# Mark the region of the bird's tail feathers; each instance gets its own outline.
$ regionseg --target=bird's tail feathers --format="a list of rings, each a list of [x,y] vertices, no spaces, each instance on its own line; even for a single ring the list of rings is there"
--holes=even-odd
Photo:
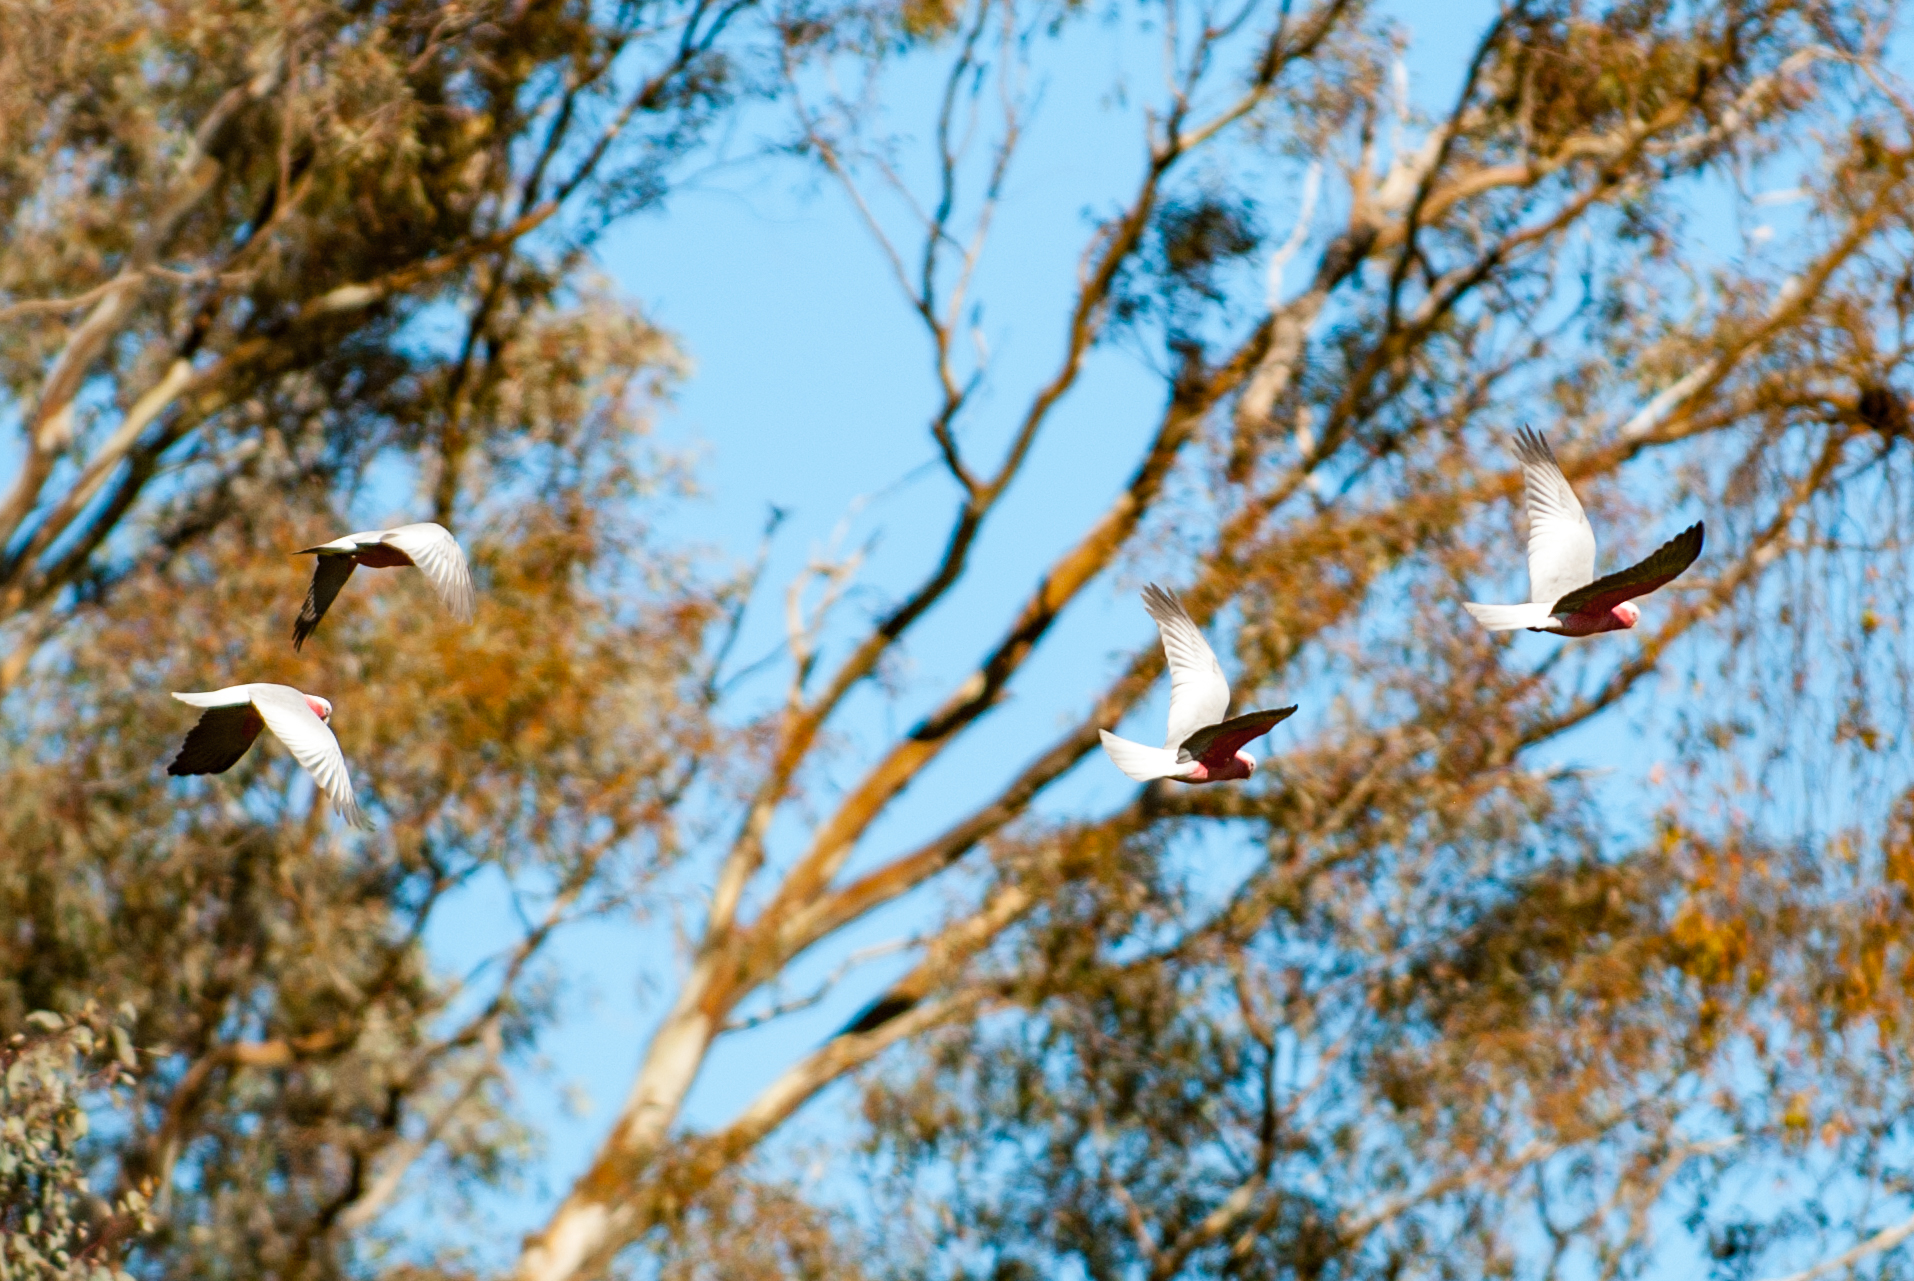
[[[1481,624],[1493,632],[1546,626],[1552,616],[1552,604],[1540,602],[1516,604],[1487,604],[1465,601],[1464,608]]]
[[[1100,730],[1101,743],[1106,753],[1117,767],[1131,779],[1142,782],[1179,775],[1188,768],[1188,762],[1179,762],[1177,753],[1169,749],[1146,746],[1117,736],[1106,730]]]

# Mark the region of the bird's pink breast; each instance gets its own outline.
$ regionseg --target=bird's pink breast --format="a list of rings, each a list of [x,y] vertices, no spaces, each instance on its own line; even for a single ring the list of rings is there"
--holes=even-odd
[[[1553,626],[1533,630],[1544,630],[1568,637],[1583,637],[1618,630],[1625,630],[1633,627],[1640,614],[1625,602],[1611,610],[1596,614],[1586,614],[1580,613],[1559,617]]]
[[[1213,762],[1207,758],[1200,758],[1190,766],[1190,772],[1176,777],[1178,781],[1193,784],[1221,782],[1249,778],[1253,770],[1253,764],[1240,752],[1225,761]]]

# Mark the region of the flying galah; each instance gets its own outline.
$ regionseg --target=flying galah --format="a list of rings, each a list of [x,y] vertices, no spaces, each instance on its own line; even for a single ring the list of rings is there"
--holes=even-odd
[[[1243,748],[1298,710],[1295,706],[1254,712],[1224,720],[1231,696],[1228,683],[1210,646],[1178,600],[1152,583],[1142,593],[1147,611],[1157,623],[1172,679],[1167,739],[1163,748],[1150,747],[1099,730],[1103,748],[1120,770],[1138,782],[1170,777],[1191,784],[1249,778],[1257,763]]]
[[[1465,602],[1465,609],[1486,627],[1497,632],[1525,628],[1574,638],[1635,627],[1641,612],[1632,602],[1675,579],[1695,561],[1703,548],[1704,524],[1697,521],[1636,565],[1595,580],[1595,536],[1582,508],[1543,437],[1525,427],[1515,434],[1515,451],[1522,464],[1529,524],[1528,557],[1531,602],[1509,605]]]
[[[422,570],[444,604],[461,622],[470,622],[474,613],[474,589],[465,556],[453,536],[439,524],[427,522],[410,524],[387,530],[355,533],[296,553],[317,555],[315,570],[305,603],[296,621],[293,638],[296,651],[316,627],[356,567],[381,568],[416,566]]]
[[[241,759],[264,728],[269,728],[306,770],[344,818],[355,827],[370,826],[356,802],[342,751],[328,724],[333,709],[329,701],[284,685],[252,682],[206,693],[173,693],[174,699],[205,710],[168,769],[169,775],[182,776],[224,773]]]

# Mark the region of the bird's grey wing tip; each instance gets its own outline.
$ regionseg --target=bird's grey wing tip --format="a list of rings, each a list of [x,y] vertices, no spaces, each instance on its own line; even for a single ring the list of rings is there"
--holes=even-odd
[[[1698,521],[1671,538],[1649,559],[1656,560],[1667,554],[1682,556],[1691,564],[1699,555],[1705,543],[1705,530],[1703,522]]]
[[[1556,460],[1547,439],[1531,427],[1525,424],[1516,430],[1514,437],[1514,452],[1523,464],[1555,464]]]
[[[302,651],[304,643],[314,632],[323,615],[312,611],[309,600],[307,605],[296,618],[292,636],[293,646],[296,652]]]
[[[1147,613],[1160,621],[1166,616],[1173,618],[1187,617],[1187,611],[1176,596],[1155,583],[1149,583],[1141,590]]]

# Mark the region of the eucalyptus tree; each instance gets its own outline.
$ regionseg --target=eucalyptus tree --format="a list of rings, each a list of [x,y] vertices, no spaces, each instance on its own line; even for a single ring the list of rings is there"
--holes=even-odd
[[[97,1231],[136,1273],[470,1275],[497,1260],[529,1280],[633,1268],[670,1276],[1462,1276],[1872,1266],[1914,1234],[1905,1169],[1910,686],[1904,452],[1914,110],[1891,57],[1899,7],[1824,3],[1525,4],[1489,16],[1446,106],[1417,110],[1388,16],[1348,0],[913,3],[865,9],[575,6],[2,10],[8,211],[6,381],[22,434],[1,585],[17,648],[7,671],[1,1020],[131,1006],[134,1059],[94,1148],[107,1188]],[[594,239],[618,214],[657,197],[735,87],[755,91],[780,146],[751,160],[839,187],[926,341],[924,423],[950,503],[939,551],[867,618],[852,559],[777,584],[709,571],[646,527],[665,470],[637,446],[651,398],[678,368],[671,342],[590,282]],[[1163,652],[1146,632],[1053,736],[982,784],[939,787],[931,837],[893,845],[900,796],[984,725],[1099,584],[1166,583],[1221,652],[1245,705],[1302,704],[1279,753],[1244,784],[1138,787],[1111,813],[1082,812],[1059,786],[1162,677]],[[508,1073],[539,1046],[553,939],[582,915],[656,911],[669,872],[689,956],[597,1154],[521,1249],[476,1217],[413,1230],[511,1168],[529,1130]],[[1523,421],[1542,427],[1619,565],[1701,516],[1709,549],[1631,632],[1574,642],[1486,634],[1461,609],[1514,563],[1521,478],[1506,445]],[[1159,380],[1127,477],[1056,556],[1030,557],[993,642],[964,670],[896,675],[943,619],[1038,451],[1114,351]],[[1039,380],[1002,386],[972,323],[1031,139],[1071,91],[1112,105],[1086,146],[1133,158],[1128,190],[1094,212]],[[289,679],[296,660],[366,779],[377,833],[335,841],[280,761],[247,761],[229,787],[167,790],[144,692],[218,668]],[[284,638],[285,558],[375,481],[386,458],[473,547],[481,601],[471,630],[427,625],[417,574],[370,585],[299,660]],[[823,1045],[794,1045],[769,1085],[708,1128],[685,1122],[686,1096],[729,1038],[788,1016],[792,975],[898,904],[921,920],[903,976]],[[438,974],[422,940],[461,887],[492,885],[514,922],[477,974]],[[773,587],[792,605],[775,707],[729,703],[732,640]],[[794,1175],[772,1141],[800,1111],[850,1102],[826,1159],[860,1190]],[[1597,735],[1641,743],[1630,792],[1550,760]],[[872,691],[909,726],[874,744],[852,731]],[[1151,58],[1082,88],[1111,32]],[[1235,877],[1207,864],[1219,841],[1248,856]]]
[[[0,380],[17,454],[0,505],[0,616],[15,632],[13,675],[78,594],[206,534],[235,509],[245,486],[301,479],[345,483],[384,451],[402,452],[431,473],[426,492],[442,523],[458,512],[467,466],[523,424],[498,427],[508,355],[532,314],[578,288],[592,243],[617,219],[658,200],[707,125],[751,86],[726,41],[752,2],[636,4],[135,5],[112,0],[53,5],[11,1],[0,9],[0,154],[6,155],[0,254]]]
[[[0,2],[0,374],[0,779],[0,1028],[28,1048],[3,1053],[51,1093],[6,1131],[8,1275],[81,1274],[120,1263],[149,1275],[329,1275],[378,1255],[365,1234],[414,1170],[496,1180],[526,1133],[502,1107],[502,1063],[525,1046],[544,1003],[538,953],[563,920],[628,901],[672,845],[663,816],[699,759],[707,720],[698,648],[713,602],[671,553],[648,547],[637,505],[671,470],[641,439],[650,406],[683,365],[674,343],[596,273],[593,248],[609,227],[664,198],[714,122],[756,93],[750,46],[768,38],[752,3],[199,4]],[[249,760],[212,786],[179,791],[154,770],[189,726],[167,708],[166,692],[228,685],[235,675],[327,688],[364,786],[376,772],[378,836],[341,846],[277,757]],[[406,589],[335,610],[326,643],[295,661],[287,639],[303,576],[286,553],[337,530],[349,507],[398,501],[457,529],[477,558],[489,607],[477,631],[421,629]],[[420,941],[446,896],[486,875],[536,883],[544,903],[478,975],[435,974]],[[37,1024],[83,1026],[108,1009],[137,1050],[102,1094],[96,1068],[65,1068]],[[98,1105],[89,1138],[62,1109],[76,1096]]]
[[[758,1146],[835,1082],[860,1081],[863,1148],[841,1166],[870,1196],[778,1183],[815,1209],[792,1238],[837,1240],[872,1273],[953,1276],[1430,1276],[1624,1274],[1710,1256],[1740,1276],[1772,1259],[1872,1260],[1914,1233],[1907,1196],[1902,857],[1908,741],[1905,430],[1910,112],[1890,51],[1896,5],[1517,3],[1488,16],[1447,105],[1416,111],[1389,20],[1357,3],[1196,3],[1098,9],[980,0],[825,26],[790,18],[783,61],[792,148],[843,190],[926,340],[926,427],[951,498],[941,549],[868,620],[793,611],[786,697],[754,727],[763,754],[712,869],[688,965],[596,1158],[520,1256],[524,1281],[588,1275],[635,1241],[691,1276],[811,1268],[737,1228]],[[1240,787],[1144,786],[1112,814],[1037,808],[1163,673],[1162,651],[1145,638],[1061,729],[980,789],[939,787],[942,830],[917,844],[882,835],[905,790],[993,713],[1072,607],[1109,577],[1167,582],[1231,651],[1245,705],[1300,701],[1296,742]],[[828,774],[819,761],[861,691],[939,618],[1044,436],[1098,375],[1097,348],[1122,348],[1159,376],[1160,398],[1124,482],[1057,556],[1028,561],[1019,595],[975,665],[909,687],[910,727]],[[1653,548],[1640,532],[1706,516],[1710,551],[1627,640],[1543,648],[1489,638],[1459,608],[1517,547],[1509,439],[1538,421],[1628,562]],[[971,330],[990,239],[1017,193],[1020,152],[1112,32],[1154,52],[1101,86],[1109,133],[1073,143],[1133,157],[1128,193],[1094,212],[1044,375],[1009,404]],[[907,971],[878,1001],[709,1130],[681,1125],[685,1096],[723,1039],[787,1010],[781,980],[802,957],[845,956],[850,928],[909,898],[925,918]],[[1583,772],[1547,767],[1558,746],[1599,732],[1665,756],[1624,798]],[[1189,850],[1205,828],[1258,852],[1229,884]],[[858,572],[850,561],[814,568],[828,608]],[[894,100],[932,77],[941,90],[918,119]],[[1785,1188],[1747,1204],[1729,1193],[1755,1177]]]

